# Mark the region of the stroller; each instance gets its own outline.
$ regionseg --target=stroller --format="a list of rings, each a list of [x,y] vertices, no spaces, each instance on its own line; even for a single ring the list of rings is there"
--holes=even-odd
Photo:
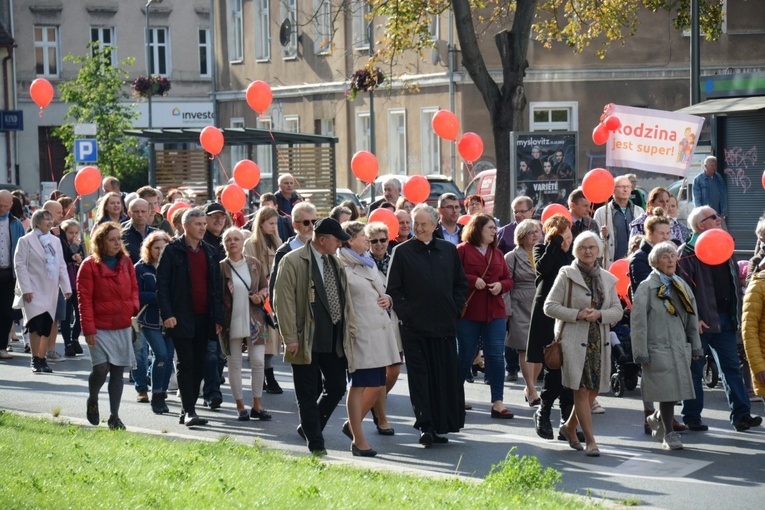
[[[631,346],[631,339],[629,325],[629,318],[626,325],[622,321],[612,328],[611,337],[616,336],[620,343],[612,346],[611,357],[612,369],[612,373],[610,381],[610,387],[613,394],[617,397],[622,397],[627,389],[631,391],[637,387],[638,379],[640,372],[640,366],[633,361]]]

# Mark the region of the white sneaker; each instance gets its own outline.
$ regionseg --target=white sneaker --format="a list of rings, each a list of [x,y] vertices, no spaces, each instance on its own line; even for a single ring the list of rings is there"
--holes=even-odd
[[[677,432],[669,432],[664,438],[662,445],[663,449],[668,450],[678,450],[683,449],[683,445],[680,439],[680,434]]]
[[[659,419],[655,413],[646,418],[647,423],[651,429],[653,438],[656,442],[660,442],[664,441],[667,435],[663,421]]]
[[[605,413],[605,409],[596,401],[598,400],[594,400],[592,405],[591,408],[591,414],[603,414]]]
[[[54,350],[52,351],[48,351],[46,354],[46,359],[47,361],[54,362],[65,361],[65,358],[58,353],[58,352]]]
[[[11,354],[10,355],[6,349],[0,349],[0,359],[4,359],[5,360],[9,359],[13,359],[13,356]]]

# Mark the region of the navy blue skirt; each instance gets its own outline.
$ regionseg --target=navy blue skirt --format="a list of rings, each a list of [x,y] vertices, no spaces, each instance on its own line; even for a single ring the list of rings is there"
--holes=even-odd
[[[353,372],[348,374],[348,379],[350,383],[351,387],[378,387],[386,385],[386,367],[378,367],[380,368],[358,369]]]

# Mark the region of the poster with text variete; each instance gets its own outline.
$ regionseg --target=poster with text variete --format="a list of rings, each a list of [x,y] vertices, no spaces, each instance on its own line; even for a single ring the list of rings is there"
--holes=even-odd
[[[577,134],[572,132],[535,133],[513,133],[511,141],[516,147],[515,160],[517,171],[515,196],[525,195],[533,199],[535,210],[541,213],[543,208],[554,203],[567,205],[568,194],[576,187],[577,155]]]
[[[613,113],[621,122],[621,128],[612,132],[608,140],[606,154],[607,166],[612,166],[635,169],[683,177],[687,174],[691,161],[704,121],[702,117],[665,111],[614,105]]]

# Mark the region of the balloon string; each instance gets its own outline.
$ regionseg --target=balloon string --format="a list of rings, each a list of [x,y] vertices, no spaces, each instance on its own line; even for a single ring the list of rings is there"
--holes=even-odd
[[[470,178],[471,182],[473,180],[474,176],[472,170],[473,166],[472,162],[468,161],[465,161],[466,167],[468,171]]]
[[[225,167],[222,162],[219,156],[217,155],[210,158],[212,160],[217,157],[217,161],[226,178],[226,181],[227,185],[230,178],[227,173]]]
[[[77,196],[72,202],[64,215],[64,217],[68,217],[70,213],[73,209],[78,200],[80,200],[81,196],[81,195],[78,194]]]
[[[364,189],[359,193],[359,196],[363,196],[369,189],[373,184],[374,183],[366,183],[366,185]]]
[[[269,134],[273,142],[273,146],[276,149],[277,153],[281,158],[283,162],[286,169],[289,169],[289,165],[286,159],[279,148],[277,144],[271,128],[269,126]],[[297,183],[298,185],[299,187],[299,183]]]
[[[41,107],[39,110],[38,114],[39,118],[43,118],[43,110],[45,110]]]
[[[51,146],[49,138],[50,131],[50,127],[46,127],[45,131],[46,135],[46,142],[49,161],[49,166],[51,177],[51,181],[56,181],[53,168],[52,159]],[[42,107],[39,115],[42,117]]]

